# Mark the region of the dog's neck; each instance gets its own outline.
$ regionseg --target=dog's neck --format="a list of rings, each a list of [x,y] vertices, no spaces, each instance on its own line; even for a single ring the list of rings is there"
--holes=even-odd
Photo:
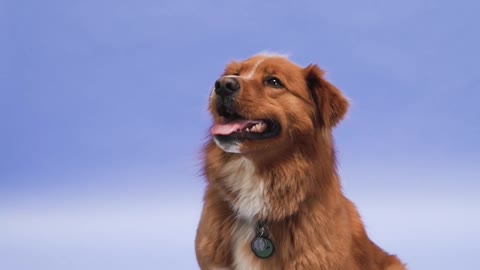
[[[311,203],[322,204],[326,207],[333,206],[332,198],[338,198],[341,191],[337,173],[333,171],[329,176],[326,172],[332,172],[331,166],[335,167],[334,150],[316,149],[311,147],[307,150],[302,149],[291,151],[289,155],[285,155],[273,161],[263,162],[253,161],[244,156],[238,155],[229,158],[221,170],[223,178],[218,181],[224,193],[226,199],[237,216],[239,218],[251,221],[264,220],[275,222],[297,214],[302,205]],[[315,151],[314,159],[306,160],[303,151]]]

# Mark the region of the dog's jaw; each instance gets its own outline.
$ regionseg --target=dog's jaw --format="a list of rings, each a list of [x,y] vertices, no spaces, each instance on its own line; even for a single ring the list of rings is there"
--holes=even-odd
[[[235,154],[241,153],[240,148],[240,143],[235,141],[233,142],[223,142],[219,140],[216,138],[214,138],[214,140],[215,144],[225,152],[230,153],[237,153]]]

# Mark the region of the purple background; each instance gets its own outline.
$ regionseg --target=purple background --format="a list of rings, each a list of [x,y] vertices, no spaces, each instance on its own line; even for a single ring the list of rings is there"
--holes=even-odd
[[[413,269],[479,269],[478,250],[480,219],[480,143],[479,70],[479,1],[440,1],[426,0],[386,1],[200,1],[106,0],[62,1],[2,0],[0,7],[0,269],[16,270],[25,269],[197,269],[193,242],[200,211],[204,184],[199,174],[198,154],[209,125],[206,103],[211,86],[229,60],[247,57],[264,50],[286,53],[299,64],[317,63],[328,72],[328,78],[353,101],[348,117],[335,131],[342,180],[345,192],[358,206],[371,238],[387,250],[398,254]]]

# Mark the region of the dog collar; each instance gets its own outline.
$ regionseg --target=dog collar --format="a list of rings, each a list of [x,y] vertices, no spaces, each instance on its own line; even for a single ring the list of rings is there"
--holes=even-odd
[[[254,254],[258,257],[264,259],[269,258],[273,253],[275,249],[273,243],[268,237],[268,226],[265,221],[258,221],[255,229],[256,235],[254,239],[252,240],[251,244],[251,248]]]

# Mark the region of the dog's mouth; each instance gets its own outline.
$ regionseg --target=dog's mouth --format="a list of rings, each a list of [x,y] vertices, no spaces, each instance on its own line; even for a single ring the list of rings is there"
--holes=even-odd
[[[255,140],[266,139],[271,138],[277,136],[280,132],[280,125],[276,122],[270,119],[250,120],[242,117],[238,115],[229,115],[228,117],[224,117],[225,121],[222,123],[215,123],[211,130],[211,134],[215,136],[216,139],[221,141],[234,139],[239,140]]]

